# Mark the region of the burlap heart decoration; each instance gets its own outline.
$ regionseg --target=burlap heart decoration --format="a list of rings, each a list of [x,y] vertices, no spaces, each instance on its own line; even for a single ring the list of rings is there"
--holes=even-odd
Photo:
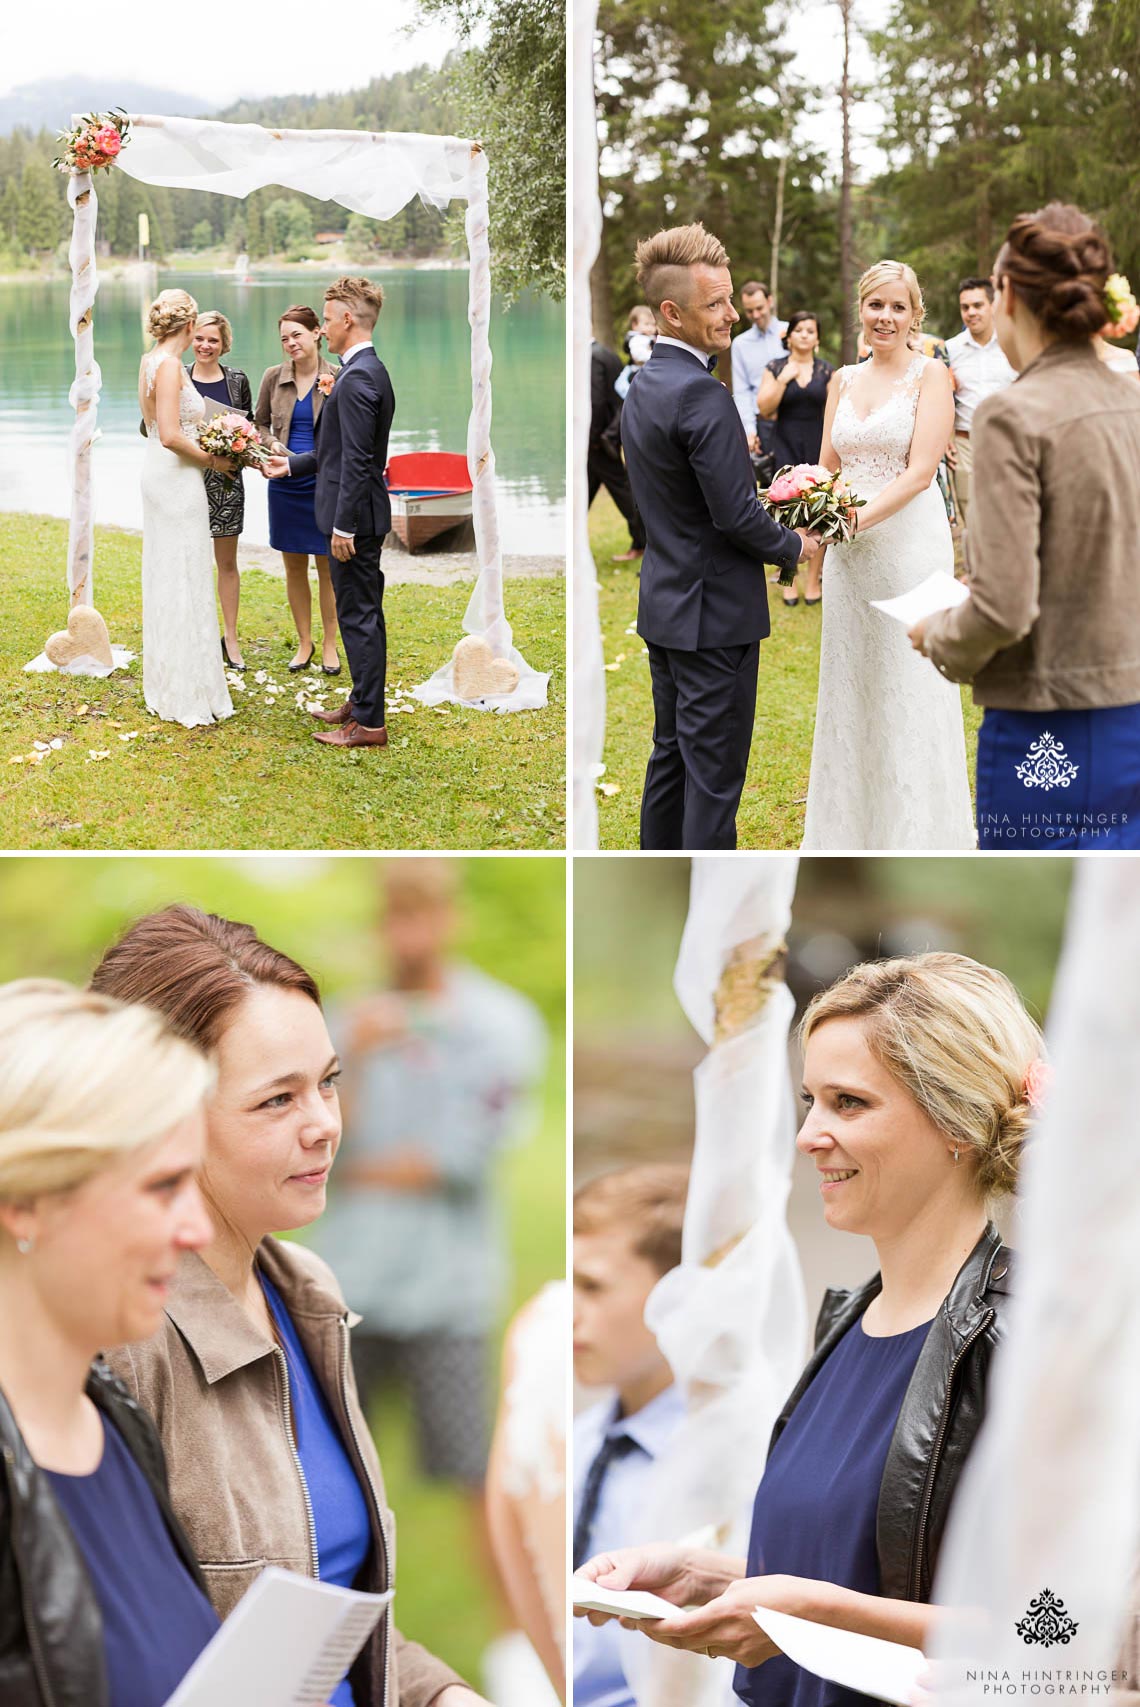
[[[519,672],[516,666],[508,660],[495,657],[488,643],[479,636],[469,635],[458,642],[453,652],[453,686],[458,698],[465,701],[510,694],[518,686]]]
[[[105,620],[93,606],[80,604],[71,609],[67,629],[52,634],[45,643],[43,651],[52,664],[61,669],[79,657],[90,656],[108,667],[113,667],[114,662],[108,629]]]

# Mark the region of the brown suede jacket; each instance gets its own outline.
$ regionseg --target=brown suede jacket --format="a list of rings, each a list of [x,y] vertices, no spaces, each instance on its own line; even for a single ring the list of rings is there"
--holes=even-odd
[[[211,1601],[224,1619],[266,1564],[313,1576],[315,1545],[308,1497],[294,1445],[284,1353],[255,1327],[231,1293],[195,1252],[183,1256],[161,1329],[154,1339],[110,1352],[107,1361],[155,1421],[165,1451],[172,1504],[198,1556]],[[341,1432],[341,1437],[366,1493],[374,1542],[360,1589],[381,1593],[395,1582],[395,1523],[386,1503],[379,1461],[358,1399],[349,1350],[349,1328],[360,1319],[348,1311],[332,1272],[315,1254],[295,1243],[266,1238],[257,1252],[258,1263],[281,1295]],[[395,1630],[389,1608],[352,1669],[351,1680],[360,1707],[428,1707],[446,1686],[464,1682],[451,1668]]]
[[[263,374],[253,418],[265,443],[271,439],[287,445],[294,406],[297,401],[297,389],[294,377],[293,363],[291,359],[266,370]],[[318,383],[314,382],[311,394],[314,430],[325,399]],[[329,375],[335,380],[339,370],[322,356],[319,360],[317,379]]]

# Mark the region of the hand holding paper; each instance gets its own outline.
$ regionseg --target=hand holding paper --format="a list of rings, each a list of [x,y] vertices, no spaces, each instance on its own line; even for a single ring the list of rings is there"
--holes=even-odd
[[[821,1624],[757,1605],[751,1616],[785,1655],[808,1672],[876,1699],[907,1707],[916,1699],[920,1679],[927,1668],[927,1660],[919,1649]]]
[[[944,610],[951,609],[970,598],[968,587],[940,570],[906,593],[892,599],[869,601],[872,606],[899,621],[909,630],[930,616]]]

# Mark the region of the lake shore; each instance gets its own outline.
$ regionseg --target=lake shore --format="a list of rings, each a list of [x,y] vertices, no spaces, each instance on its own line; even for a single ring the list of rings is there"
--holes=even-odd
[[[336,249],[328,254],[296,261],[278,257],[264,257],[249,263],[246,269],[248,275],[289,273],[306,276],[326,273],[337,276],[351,267],[367,276],[395,271],[447,272],[470,270],[467,258],[441,256],[421,258],[379,257],[366,263],[352,262]],[[219,276],[234,277],[235,258],[210,251],[179,251],[161,260],[143,260],[115,257],[97,258],[99,280],[143,278],[154,272],[214,272]],[[53,263],[0,274],[0,283],[25,283],[35,280],[53,282],[70,279],[70,268]]]

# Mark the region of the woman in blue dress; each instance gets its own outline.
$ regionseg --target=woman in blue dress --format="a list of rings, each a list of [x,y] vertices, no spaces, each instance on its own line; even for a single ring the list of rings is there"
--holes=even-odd
[[[1045,1073],[1040,1032],[1005,976],[959,955],[937,953],[861,965],[811,1003],[803,1020],[805,1113],[796,1145],[815,1165],[825,1221],[838,1231],[862,1234],[874,1242],[881,1270],[859,1289],[828,1292],[817,1324],[815,1352],[777,1421],[755,1501],[747,1560],[673,1544],[624,1549],[589,1560],[583,1573],[610,1589],[648,1589],[691,1611],[638,1628],[666,1644],[736,1661],[735,1693],[750,1707],[865,1707],[865,1697],[809,1674],[782,1655],[751,1617],[756,1605],[912,1646],[926,1645],[934,1571],[958,1481],[983,1420],[990,1364],[1006,1320],[1012,1257],[986,1213],[989,1199],[1014,1189],[1019,1151],[1040,1098]]]
[[[85,1707],[162,1707],[219,1626],[197,1562],[170,1501],[162,1450],[153,1425],[99,1358],[100,1347],[155,1333],[179,1259],[208,1241],[211,1227],[195,1181],[205,1132],[201,1104],[213,1077],[202,1054],[170,1031],[159,1015],[53,982],[27,980],[0,988],[0,1692],[6,1707],[43,1707],[44,1702],[83,1702]]]
[[[339,675],[342,669],[336,646],[337,623],[335,599],[328,563],[328,540],[318,530],[314,509],[316,475],[270,482],[268,496],[270,545],[283,554],[287,595],[297,632],[298,645],[288,669],[295,674],[308,668],[314,654],[309,567],[310,557],[315,558],[322,626],[322,668],[327,675]],[[253,419],[272,451],[302,453],[313,450],[316,426],[324,399],[338,371],[321,356],[321,324],[314,310],[304,305],[292,305],[278,320],[285,361],[264,371]]]
[[[357,1395],[350,1350],[351,1315],[332,1272],[312,1251],[273,1232],[309,1226],[321,1213],[342,1130],[336,1087],[339,1069],[311,974],[242,925],[181,905],[138,920],[104,957],[93,977],[94,988],[158,1007],[175,1030],[208,1051],[218,1071],[207,1105],[203,1176],[216,1234],[208,1250],[181,1263],[160,1332],[147,1344],[119,1347],[112,1366],[155,1420],[167,1454],[172,1502],[201,1561],[212,1603],[224,1618],[267,1561],[327,1583],[377,1593],[396,1588],[394,1531],[376,1450]],[[331,1697],[332,1707],[487,1707],[445,1663],[395,1629],[389,1608]]]
[[[1088,216],[1072,205],[1055,203],[1014,220],[993,266],[995,336],[1018,378],[979,405],[972,424],[975,489],[965,546],[970,598],[915,625],[910,640],[950,681],[971,683],[975,702],[984,708],[977,753],[976,822],[980,849],[1140,849],[1140,602],[1136,595],[1136,544],[1140,531],[1140,388],[1097,358],[1096,337],[1121,311],[1107,239]]]

